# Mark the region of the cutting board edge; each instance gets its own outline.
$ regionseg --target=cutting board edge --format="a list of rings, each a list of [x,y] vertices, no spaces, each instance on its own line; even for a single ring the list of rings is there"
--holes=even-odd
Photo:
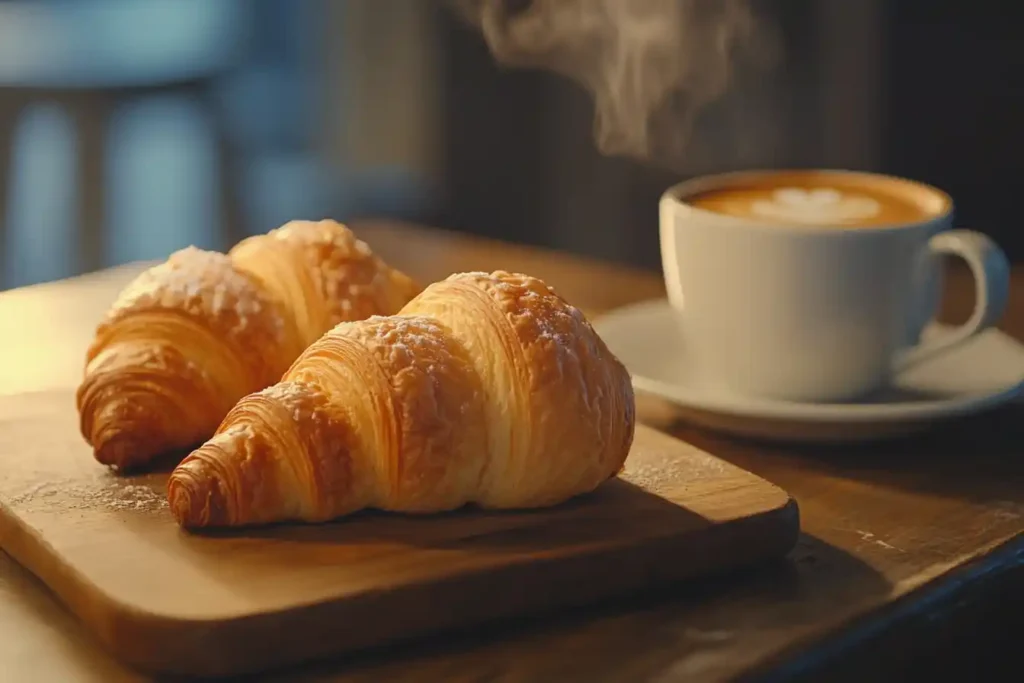
[[[555,600],[546,598],[504,609],[486,609],[480,601],[478,615],[453,617],[446,613],[447,624],[433,611],[424,623],[387,636],[357,629],[356,637],[346,643],[330,639],[299,638],[290,648],[263,648],[258,651],[225,652],[211,642],[248,640],[251,629],[309,633],[309,627],[282,627],[281,620],[298,623],[340,621],[345,610],[352,611],[352,596],[275,611],[261,612],[224,619],[193,619],[149,613],[103,592],[79,572],[61,562],[48,562],[47,544],[10,512],[0,515],[0,547],[47,586],[59,602],[80,620],[83,626],[111,655],[141,671],[156,674],[213,677],[250,674],[281,666],[351,653],[382,645],[395,644],[517,617],[538,616],[553,610],[585,606],[659,586],[707,576],[723,567],[694,565],[691,557],[684,562],[665,561],[673,552],[693,553],[688,534],[645,537],[631,551],[633,577],[619,575],[616,582],[593,591],[592,583],[572,581],[572,577],[593,567],[575,567],[595,562],[613,564],[622,560],[622,545],[598,547],[592,552],[566,557],[554,556],[529,563],[512,564],[468,574],[455,574],[433,584],[436,593],[464,590],[467,580],[483,584],[494,580],[501,571],[523,573],[528,582],[531,571],[547,561],[564,576]],[[795,500],[779,487],[785,498],[783,504],[715,525],[711,534],[704,533],[703,542],[724,542],[743,527],[759,527],[755,543],[742,549],[728,570],[784,556],[796,545],[800,532],[799,508]],[[416,591],[414,585],[366,593],[362,611],[376,610],[373,600],[404,599],[402,591]],[[550,575],[539,582],[550,588]],[[642,562],[636,560],[638,552],[647,555]]]

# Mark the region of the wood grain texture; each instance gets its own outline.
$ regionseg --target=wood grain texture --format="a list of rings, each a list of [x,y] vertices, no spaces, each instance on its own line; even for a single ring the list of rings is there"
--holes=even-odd
[[[945,426],[920,438],[837,449],[770,447],[730,439],[690,427],[670,405],[642,398],[640,415],[648,423],[687,438],[717,456],[749,468],[786,488],[799,502],[804,534],[787,559],[717,578],[652,589],[644,594],[533,618],[511,620],[261,676],[260,682],[360,683],[442,681],[446,683],[539,681],[578,682],[829,681],[982,680],[994,667],[1019,665],[1019,635],[1024,629],[1024,407],[1019,405]],[[412,275],[435,278],[448,271],[503,267],[539,275],[591,315],[622,304],[665,295],[659,275],[541,250],[399,224],[378,222],[352,225],[380,255]],[[0,321],[17,320],[18,334],[1,336],[0,393],[75,385],[94,320],[139,266],[132,266],[0,295]],[[5,682],[137,680],[96,646],[94,638],[27,572],[0,553],[0,653]],[[964,321],[974,297],[967,272],[951,272],[944,321]],[[1016,267],[1003,330],[1024,340],[1024,270]]]
[[[52,588],[115,655],[143,669],[180,674],[223,675],[249,672],[488,620],[576,604],[783,555],[795,544],[799,528],[796,506],[782,489],[662,434],[641,426],[623,474],[592,494],[546,510],[494,514],[471,510],[432,516],[365,514],[334,524],[280,526],[200,536],[181,531],[170,516],[164,497],[166,474],[121,478],[94,462],[76,430],[77,418],[71,393],[58,391],[7,397],[0,401],[0,545]]]

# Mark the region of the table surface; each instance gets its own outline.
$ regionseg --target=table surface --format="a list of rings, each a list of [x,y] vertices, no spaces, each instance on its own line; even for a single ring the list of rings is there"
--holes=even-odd
[[[742,572],[570,612],[490,626],[266,676],[265,680],[354,681],[703,681],[733,679],[877,680],[926,663],[945,675],[962,665],[971,670],[1003,652],[1013,653],[1024,616],[1017,613],[1024,600],[1024,412],[1019,404],[940,428],[922,437],[869,446],[785,448],[736,441],[681,424],[667,405],[641,397],[640,416],[648,422],[786,488],[800,503],[804,534],[788,559]],[[540,250],[392,223],[375,222],[352,225],[383,257],[425,281],[459,270],[513,269],[542,277],[589,314],[665,294],[658,275]],[[84,349],[103,310],[139,266],[127,267],[0,294],[0,394],[74,385],[79,377]],[[144,679],[109,658],[35,579],[0,552],[0,655],[6,681],[127,681]],[[953,271],[944,318],[964,319],[973,294],[964,272]],[[1024,272],[1017,271],[1005,331],[1024,339]]]

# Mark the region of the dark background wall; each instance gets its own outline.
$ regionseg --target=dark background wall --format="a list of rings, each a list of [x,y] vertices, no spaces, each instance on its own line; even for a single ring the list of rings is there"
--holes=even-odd
[[[990,2],[900,0],[856,3],[796,0],[759,4],[780,29],[784,47],[784,61],[757,82],[740,85],[744,117],[736,118],[734,109],[706,111],[697,130],[694,156],[684,169],[672,171],[599,155],[591,142],[589,97],[571,84],[543,73],[501,69],[490,59],[482,39],[443,13],[437,13],[438,33],[443,46],[444,112],[444,194],[432,221],[458,229],[557,247],[657,268],[656,201],[663,188],[689,175],[745,167],[826,166],[865,169],[912,177],[947,189],[957,200],[958,224],[991,233],[1015,259],[1024,259],[1024,238],[1017,224],[1017,187],[1024,175],[1024,45],[1018,38],[1019,27]],[[757,124],[766,132],[740,151],[735,143]]]
[[[960,224],[993,234],[1017,260],[1024,258],[1024,218],[1018,211],[1024,178],[1024,48],[1019,22],[1005,13],[1006,5],[993,2],[937,2],[887,2],[887,30],[881,148],[883,169],[938,184],[955,196]]]

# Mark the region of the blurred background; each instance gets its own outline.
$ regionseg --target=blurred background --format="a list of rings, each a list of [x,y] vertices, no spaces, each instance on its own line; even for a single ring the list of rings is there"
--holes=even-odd
[[[783,50],[781,63],[701,114],[683,165],[671,170],[600,155],[593,142],[591,97],[573,83],[548,73],[499,67],[479,34],[440,3],[427,0],[0,0],[0,289],[32,284],[139,259],[161,258],[187,244],[224,249],[246,234],[265,231],[293,218],[395,217],[657,269],[657,197],[669,185],[691,175],[739,168],[820,166],[883,171],[931,182],[955,195],[959,225],[989,232],[1018,260],[1024,257],[1015,193],[1024,168],[1024,55],[1016,27],[994,3],[941,0],[766,0],[755,4],[778,26]]]

